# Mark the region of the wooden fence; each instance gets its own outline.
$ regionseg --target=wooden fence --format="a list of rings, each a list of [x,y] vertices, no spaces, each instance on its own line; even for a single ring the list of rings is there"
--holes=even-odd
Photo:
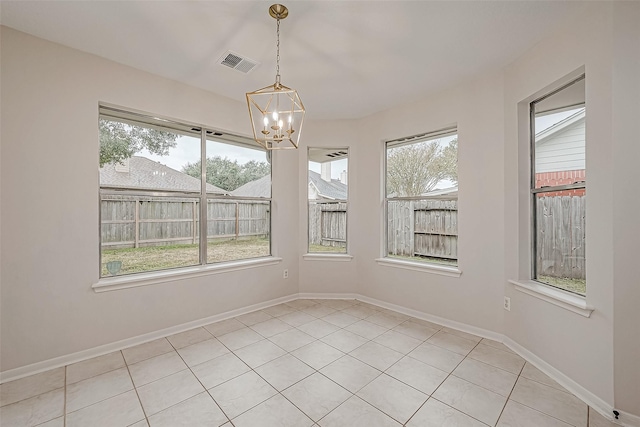
[[[388,212],[387,219],[388,223],[387,246],[389,255],[406,256],[421,256],[453,260],[457,260],[457,242],[458,238],[457,229],[457,200],[397,200],[388,202]]]
[[[104,196],[101,205],[101,222],[102,244],[104,248],[116,248],[197,243],[199,238],[199,201],[195,198],[182,199],[123,196]],[[458,223],[457,200],[429,200],[411,201],[388,201],[388,251],[389,255],[430,257],[457,260]],[[538,275],[585,279],[585,218],[586,196],[538,197],[536,218],[538,230],[536,263]],[[270,201],[251,201],[209,200],[207,214],[207,239],[268,237],[270,225]],[[324,202],[309,201],[309,240],[311,244],[338,247],[346,247],[346,201]]]
[[[309,200],[309,244],[317,245],[346,248],[347,202],[341,201],[330,202],[322,201],[322,202]]]
[[[101,229],[102,247],[113,248],[139,247],[173,244],[196,244],[199,239],[199,198],[167,198],[135,196],[103,196],[101,203]],[[270,225],[270,201],[223,200],[209,200],[207,212],[207,239],[262,237],[268,236]]]
[[[586,196],[549,196],[537,198],[536,216],[537,228],[537,255],[536,266],[538,275],[578,279],[585,279],[585,228]]]

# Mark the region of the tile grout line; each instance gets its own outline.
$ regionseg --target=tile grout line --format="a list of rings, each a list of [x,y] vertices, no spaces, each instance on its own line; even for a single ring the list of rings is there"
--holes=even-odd
[[[294,329],[298,330],[300,332],[310,336],[315,339],[313,341],[307,344],[305,344],[305,346],[311,344],[315,342],[319,341],[324,343],[321,339],[315,337],[305,333],[305,332],[299,329],[299,327],[312,322],[316,320],[321,320],[322,318],[327,316],[336,312],[341,312],[341,310],[336,310],[332,313],[330,313],[320,318],[305,312],[295,307],[291,307],[296,311],[294,312],[299,312],[310,316],[315,318],[314,320],[301,324],[297,326],[292,325],[286,322],[283,322],[292,327],[288,330],[281,333],[283,333],[288,331]],[[344,387],[334,381],[330,378],[326,377],[324,374],[312,367],[309,367],[315,371],[311,374],[297,381],[286,388],[283,391],[303,381],[316,373],[320,374],[321,375],[334,383],[340,387],[344,389]],[[305,347],[303,346],[299,347],[295,349],[292,351],[288,351],[285,349],[279,346],[268,338],[263,336],[265,339],[272,343],[286,352],[286,354],[291,356],[298,360],[307,366],[309,366],[302,360],[293,355],[292,352],[297,350],[300,348]],[[308,418],[312,421],[313,425],[317,425],[316,421],[312,419],[294,403],[289,400],[282,392],[276,389],[277,393],[278,394],[279,394],[288,401],[302,413]],[[354,396],[356,395],[349,390],[346,391],[352,394],[351,395],[351,396],[331,411],[323,416],[321,419],[325,417],[334,410],[336,409],[349,399]],[[339,328],[338,330],[326,335],[327,336],[337,332],[344,329],[344,328],[340,327],[329,322],[327,322]],[[271,386],[275,389],[272,385],[252,368],[250,367],[251,371],[252,370],[265,381]],[[324,344],[326,344],[343,353],[345,354],[339,358],[339,359],[343,357],[348,354],[339,349],[336,348],[326,343]],[[251,408],[244,412],[243,413],[247,412],[252,409],[261,404],[265,402],[262,402],[257,405]],[[258,368],[270,362],[267,362],[257,367]],[[322,303],[320,303],[316,303],[313,305],[318,305]],[[327,366],[333,362],[330,363],[326,365]],[[291,313],[286,313],[289,314],[293,314]],[[259,332],[255,331],[256,332],[259,334]],[[268,399],[267,400],[271,399],[271,397]],[[238,357],[237,354],[236,357]],[[273,317],[276,318],[278,317]],[[275,360],[278,358],[274,359]]]
[[[453,407],[446,403],[441,401],[434,397],[434,395],[441,386],[452,376],[459,378],[452,374],[457,368],[480,343],[483,340],[480,340],[469,352],[448,374],[445,378],[431,394],[430,396],[412,416],[407,422],[408,423],[422,407],[426,404],[429,399],[433,399],[456,411],[461,413],[483,424],[487,425],[487,424],[474,417],[467,413]],[[474,383],[468,382],[472,384]],[[506,406],[506,400],[505,403]]]
[[[509,401],[521,376],[525,366],[526,366],[526,360],[525,362],[522,367],[521,367],[515,382],[514,383],[502,409],[496,422],[496,426],[500,420]]]
[[[367,340],[366,342],[359,346],[349,352],[344,352],[343,350],[331,345],[331,344],[322,341],[322,338],[318,338],[313,342],[319,341],[345,354],[334,361],[324,366],[322,369],[327,366],[328,366],[336,361],[341,359],[346,356],[349,356],[354,359],[360,362],[369,366],[379,372],[381,373],[370,381],[365,384],[356,391],[356,393],[352,393],[352,392],[330,378],[323,373],[319,370],[315,371],[338,386],[346,390],[352,395],[343,401],[343,402],[334,408],[322,417],[319,421],[323,419],[336,410],[341,406],[348,400],[355,397],[361,400],[392,419],[395,420],[394,418],[390,416],[380,409],[358,396],[357,397],[357,393],[365,387],[383,374],[384,372],[353,356],[352,357],[350,353],[367,344],[374,341],[373,340],[346,329],[347,327],[360,321],[364,320],[368,317],[375,315],[373,314],[364,318],[360,318],[357,316],[350,315],[353,317],[356,317],[358,320],[344,327],[341,327],[330,322],[324,321],[330,324],[339,328],[338,330],[324,336],[325,337],[338,332],[342,330],[352,333]],[[394,328],[390,328],[370,322],[368,322],[387,329],[383,334],[387,332]],[[357,303],[343,309],[341,310],[336,310],[336,312],[342,312],[346,309],[358,304]],[[331,313],[326,315],[321,318],[316,319],[321,320],[325,317],[335,313]],[[409,320],[405,320],[399,324],[401,324]],[[385,313],[375,310],[379,313]],[[300,327],[294,327],[297,329]],[[397,325],[393,327],[400,326]],[[378,336],[382,335],[382,334],[378,335]],[[359,300],[354,300],[357,301]],[[344,313],[347,314],[349,313]],[[298,325],[301,326],[303,325]]]
[[[292,307],[295,311],[293,312],[297,312],[305,314],[315,318],[314,320],[307,322],[297,326],[294,326],[286,322],[283,322],[292,327],[286,331],[282,332],[283,333],[293,329],[310,336],[315,339],[309,343],[295,349],[291,351],[289,351],[279,346],[275,343],[268,338],[270,337],[265,337],[257,331],[254,331],[264,337],[266,340],[272,343],[286,352],[285,355],[289,355],[302,363],[306,366],[309,366],[314,372],[307,376],[297,381],[281,391],[278,390],[257,372],[256,372],[254,368],[249,367],[253,371],[262,379],[275,389],[277,393],[293,405],[297,409],[309,419],[313,422],[312,426],[317,425],[316,421],[315,421],[293,402],[292,402],[281,392],[288,389],[303,381],[316,373],[317,373],[332,381],[330,378],[328,378],[314,368],[305,363],[304,361],[298,358],[294,355],[292,353],[300,348],[318,341],[320,341],[320,339],[314,337],[300,330],[299,327],[312,322],[316,320],[320,320],[321,318],[315,316],[305,312],[302,310]],[[245,413],[265,402],[263,401],[251,408],[242,413]],[[256,369],[271,362],[270,361],[256,367]],[[284,355],[272,360],[272,361],[284,356]],[[336,384],[342,388],[343,387],[336,383]],[[313,305],[317,305],[321,303],[317,303]],[[267,400],[271,399],[273,396],[267,399]],[[334,313],[330,313],[326,315],[333,314]],[[292,314],[291,312],[286,314]],[[277,333],[273,336],[278,335]],[[334,312],[338,312],[337,310]],[[344,328],[340,328],[340,330]],[[336,349],[340,351],[342,350]],[[351,392],[347,390],[349,393]],[[239,416],[243,414],[237,415]]]
[[[212,396],[209,391],[204,385],[198,377],[193,371],[191,366],[185,361],[183,357],[175,346],[171,341],[167,339],[169,343],[174,349],[176,353],[187,367],[187,368],[196,379],[203,388],[205,393],[209,396],[216,405],[227,419],[227,421],[233,425],[231,419]],[[211,335],[212,339],[214,339],[218,342],[230,352],[233,353],[225,344],[220,341],[209,331],[203,326],[201,328]],[[194,397],[195,396],[191,396],[191,397],[176,403],[158,412],[160,413],[168,409],[186,401]],[[199,328],[194,328],[183,332],[188,332]],[[217,358],[213,358],[201,363],[204,363]],[[198,344],[200,342],[192,344],[191,345]],[[181,347],[182,348],[189,347],[187,346]],[[225,354],[218,356],[219,358]],[[203,342],[208,340],[203,340]],[[223,425],[227,423],[225,422]]]
[[[64,376],[64,393],[63,414],[63,427],[66,427],[67,419],[66,407],[67,403],[67,372],[68,366],[67,364],[64,368],[65,375]]]
[[[144,419],[147,423],[149,426],[149,423],[145,408],[144,407],[140,398],[137,387],[136,386],[130,371],[129,366],[129,365],[124,357],[124,355],[121,349],[120,353],[122,357],[125,362],[125,366],[129,375],[132,385],[141,408],[143,412],[144,418]],[[138,422],[141,421],[140,419]]]

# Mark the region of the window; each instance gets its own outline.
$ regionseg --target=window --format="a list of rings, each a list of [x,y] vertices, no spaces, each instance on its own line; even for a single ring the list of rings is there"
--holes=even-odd
[[[450,128],[439,131],[390,141],[386,143],[386,210],[387,219],[386,252],[388,257],[427,263],[457,266],[458,216],[457,153],[458,138],[456,128]]]
[[[309,235],[308,253],[347,253],[347,217],[348,183],[348,148],[308,148],[308,227]]]
[[[586,186],[585,89],[585,75],[530,104],[531,138],[531,182],[533,230],[533,279],[544,284],[586,296],[585,239]]]
[[[270,256],[271,168],[264,151],[250,140],[184,124],[108,108],[100,107],[99,131],[100,139],[100,277],[146,272],[260,257]]]

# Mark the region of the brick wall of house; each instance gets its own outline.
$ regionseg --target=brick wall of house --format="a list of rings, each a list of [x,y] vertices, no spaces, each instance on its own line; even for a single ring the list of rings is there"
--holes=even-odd
[[[586,180],[585,175],[585,169],[579,170],[537,173],[536,176],[536,188],[547,187],[572,184],[578,182]],[[545,196],[581,196],[585,195],[585,189],[577,189],[573,190],[567,190],[548,193],[544,193]]]

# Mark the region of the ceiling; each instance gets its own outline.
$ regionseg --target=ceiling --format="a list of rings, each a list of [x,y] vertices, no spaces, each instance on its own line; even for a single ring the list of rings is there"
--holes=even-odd
[[[311,119],[349,119],[362,117],[419,99],[483,73],[500,69],[559,27],[565,19],[578,13],[588,2],[552,1],[288,1],[289,17],[281,22],[281,83],[298,90]],[[244,102],[246,93],[273,83],[275,74],[275,20],[268,15],[270,1],[6,1],[0,3],[0,23],[21,31]],[[251,73],[245,74],[218,64],[219,59],[228,49],[261,63]]]

